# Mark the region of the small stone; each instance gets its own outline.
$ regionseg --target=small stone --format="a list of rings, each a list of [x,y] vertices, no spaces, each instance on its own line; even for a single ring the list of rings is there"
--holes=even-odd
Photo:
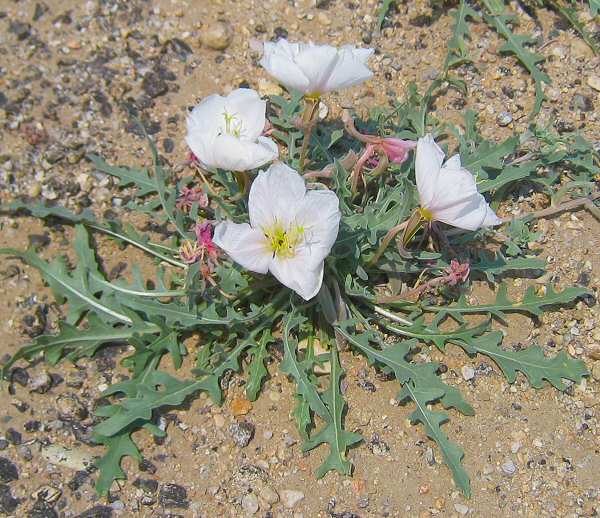
[[[517,469],[513,461],[509,460],[509,461],[504,462],[501,466],[503,473],[509,476],[511,476],[515,474]]]
[[[280,494],[281,500],[284,506],[288,509],[293,509],[300,501],[304,499],[305,495],[300,491],[294,490],[290,490],[286,489],[281,491]]]
[[[0,484],[0,513],[4,513],[7,515],[11,514],[18,506],[20,502],[12,496],[11,491],[9,486],[5,484]]]
[[[246,415],[252,408],[252,403],[248,400],[242,397],[237,397],[232,400],[231,405],[231,410],[233,415],[236,416]]]
[[[43,371],[38,374],[32,378],[30,385],[30,389],[32,392],[43,393],[47,392],[51,388],[52,384],[52,379],[47,371]]]
[[[253,437],[255,428],[253,424],[246,421],[233,423],[229,427],[229,432],[232,437],[234,442],[238,447],[243,448],[249,444]]]
[[[213,416],[214,424],[215,422],[215,427],[220,428],[221,428],[225,425],[225,421],[224,417],[220,414],[216,414]]]
[[[261,487],[258,493],[259,497],[264,501],[271,505],[276,504],[279,500],[279,494],[271,487],[267,485]]]
[[[17,452],[20,457],[24,460],[26,461],[30,461],[33,459],[33,455],[31,450],[28,446],[24,445],[19,445],[17,448]]]
[[[262,435],[264,439],[268,440],[272,439],[273,435],[273,432],[270,430],[265,430]]]
[[[29,381],[29,375],[26,369],[20,367],[16,367],[11,370],[11,375],[10,377],[11,381],[16,383],[23,387],[25,387]]]
[[[76,516],[75,518],[112,518],[113,514],[113,511],[111,507],[102,505],[97,505],[93,507]]]
[[[261,96],[275,96],[282,95],[283,89],[276,83],[266,78],[260,78],[258,82],[258,91]]]
[[[456,511],[456,512],[462,515],[465,515],[469,513],[469,507],[463,504],[457,503],[453,505],[455,506],[454,507]]]
[[[600,381],[600,361],[595,361],[592,368],[592,374],[593,378],[597,381]]]
[[[470,366],[466,365],[461,368],[461,372],[463,377],[466,381],[468,381],[474,378],[475,374],[475,370]]]
[[[6,432],[5,436],[9,443],[16,446],[20,445],[22,441],[22,437],[21,433],[12,428],[9,428]]]
[[[424,456],[426,461],[429,466],[432,466],[436,464],[435,454],[434,453],[433,449],[429,447],[426,451]]]
[[[209,24],[206,29],[202,31],[200,38],[203,45],[214,50],[224,50],[231,44],[233,36],[233,31],[231,26],[228,22],[222,21],[216,21],[216,22]]]
[[[54,504],[59,499],[63,492],[59,489],[49,485],[43,485],[34,492],[33,495],[36,500],[42,500],[49,504]]]
[[[58,413],[60,419],[66,421],[81,420],[86,418],[88,414],[87,410],[76,395],[72,393],[67,393],[65,394],[61,394],[56,400],[56,406]]]
[[[4,438],[0,438],[0,451],[7,449],[9,445],[8,440],[7,442]]]
[[[94,465],[94,457],[90,454],[78,449],[67,449],[58,445],[52,444],[42,448],[41,453],[42,457],[52,464],[66,467],[75,471],[84,471]]]
[[[511,114],[505,111],[499,113],[496,119],[497,124],[502,127],[508,126],[512,121],[513,123],[513,118]]]
[[[577,110],[584,112],[589,112],[593,110],[593,105],[592,101],[589,97],[578,93],[573,96],[571,104],[571,108]]]
[[[248,493],[242,497],[241,504],[243,510],[250,514],[255,514],[259,508],[259,504],[257,496],[253,493]]]
[[[139,464],[138,467],[140,471],[151,474],[155,474],[157,472],[157,468],[156,467],[152,462],[147,459],[143,459]]]
[[[511,451],[514,455],[515,454],[521,449],[522,445],[519,441],[518,441],[511,443]]]
[[[321,12],[317,14],[317,20],[321,25],[328,26],[332,24],[331,20],[325,13]]]
[[[373,433],[369,442],[367,445],[368,449],[376,456],[386,456],[389,454],[390,448],[388,444],[380,438],[379,433]]]
[[[33,506],[28,512],[27,517],[30,518],[58,518],[58,513],[48,503],[43,500],[37,500]]]
[[[18,471],[16,465],[8,459],[4,457],[0,457],[0,481],[7,483],[19,479]]]
[[[137,478],[133,483],[134,487],[141,489],[147,494],[154,495],[158,490],[158,481],[151,479],[143,479]]]
[[[367,392],[372,393],[376,392],[376,388],[375,386],[371,381],[363,379],[359,379],[356,384],[361,388]]]
[[[600,76],[594,75],[588,77],[587,82],[588,86],[597,91],[600,91]]]
[[[115,510],[116,511],[121,511],[125,510],[125,504],[120,500],[116,500],[116,501],[111,503],[110,505],[111,509]]]
[[[153,71],[148,71],[145,75],[142,82],[142,87],[144,91],[149,97],[154,98],[164,95],[168,92],[168,85],[164,79],[157,73]]]
[[[168,483],[163,485],[160,490],[159,497],[159,501],[162,506],[170,508],[186,508],[190,505],[187,499],[187,490],[180,485]]]

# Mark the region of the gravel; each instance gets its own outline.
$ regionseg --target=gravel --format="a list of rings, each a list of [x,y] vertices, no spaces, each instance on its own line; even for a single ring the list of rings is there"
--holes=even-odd
[[[19,479],[19,476],[17,466],[13,462],[8,459],[4,457],[0,457],[0,480],[3,482],[8,483]]]
[[[159,503],[166,508],[189,508],[189,502],[187,499],[187,491],[184,487],[177,484],[165,484],[160,488],[159,499]]]

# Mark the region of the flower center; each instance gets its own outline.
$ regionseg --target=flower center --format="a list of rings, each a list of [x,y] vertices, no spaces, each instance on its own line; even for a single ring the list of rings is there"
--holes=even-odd
[[[263,231],[269,243],[269,247],[275,255],[281,258],[290,258],[295,255],[297,246],[300,245],[303,240],[304,234],[304,228],[301,226],[295,226],[286,230],[281,225],[276,223],[272,228],[264,230]]]
[[[225,110],[223,114],[225,125],[224,134],[231,135],[237,138],[241,137],[245,130],[244,130],[242,122],[236,115],[227,113]]]
[[[433,221],[434,217],[431,211],[428,209],[421,207],[418,210],[421,217],[423,219],[429,222]]]

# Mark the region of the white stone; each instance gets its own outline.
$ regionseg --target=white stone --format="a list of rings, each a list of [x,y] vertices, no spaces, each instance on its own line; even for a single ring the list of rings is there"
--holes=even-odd
[[[242,507],[247,513],[254,514],[258,511],[259,507],[258,499],[254,493],[249,493],[244,495],[241,502]]]
[[[281,499],[284,506],[289,509],[293,509],[300,501],[304,499],[305,495],[301,492],[296,490],[291,490],[288,489],[280,491],[280,495]]]

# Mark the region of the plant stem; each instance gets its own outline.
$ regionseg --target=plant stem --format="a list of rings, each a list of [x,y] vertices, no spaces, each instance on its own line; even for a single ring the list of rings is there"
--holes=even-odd
[[[299,170],[301,174],[303,172],[306,159],[313,130],[317,122],[318,108],[320,100],[318,97],[304,97],[304,101],[305,105],[302,117],[302,122],[304,134],[299,161]]]
[[[403,318],[376,305],[372,305],[375,312],[395,322],[405,325],[409,326],[413,325],[413,322]]]

